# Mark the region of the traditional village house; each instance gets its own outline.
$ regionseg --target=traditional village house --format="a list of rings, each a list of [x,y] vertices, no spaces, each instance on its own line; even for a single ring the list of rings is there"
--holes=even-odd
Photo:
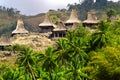
[[[67,28],[71,28],[72,27],[74,23],[81,23],[81,22],[78,18],[77,12],[74,8],[71,12],[71,14],[69,18],[65,23],[65,24]]]
[[[95,14],[96,14],[95,11],[91,10],[92,11],[88,12],[87,19],[83,21],[83,26],[86,27],[90,27],[98,25],[99,21],[98,19],[97,21],[97,18]]]
[[[44,19],[45,20],[41,23],[39,25],[40,28],[42,33],[52,32],[54,28],[54,24],[52,22],[48,13],[46,13]]]
[[[65,26],[62,22],[58,22],[55,26],[55,27],[52,32],[52,37],[65,37],[66,33],[67,30]]]
[[[4,47],[11,46],[10,40],[7,36],[3,35],[4,36],[0,36],[0,50],[4,50],[6,48]]]
[[[12,33],[12,35],[21,34],[26,34],[30,32],[26,30],[24,26],[23,20],[22,19],[18,19],[16,28]]]

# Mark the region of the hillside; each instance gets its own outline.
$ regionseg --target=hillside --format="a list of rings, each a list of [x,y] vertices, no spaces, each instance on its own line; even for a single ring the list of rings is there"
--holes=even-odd
[[[23,17],[22,18],[24,22],[25,28],[29,30],[31,32],[39,32],[39,30],[38,25],[43,21],[44,17],[44,14],[46,13],[41,13],[37,15],[33,16],[27,16],[19,14],[11,15],[13,16],[8,15],[8,12],[0,11],[0,35],[4,34],[8,34],[12,32],[15,28],[16,26],[16,22],[19,17]],[[62,19],[62,21],[67,19],[68,18],[68,14],[67,16],[68,12],[66,15],[66,12],[58,11],[49,11],[49,13],[51,17],[51,18],[55,18],[54,17],[58,19],[60,18],[61,21]]]
[[[106,16],[105,17],[106,11],[108,8],[112,8],[116,10],[118,15],[120,14],[120,1],[116,2],[109,1],[105,0],[100,1],[98,0],[98,2],[94,3],[93,0],[84,0],[82,3],[68,4],[68,9],[58,9],[57,11],[53,10],[49,10],[48,12],[50,15],[52,19],[53,23],[54,23],[59,20],[63,21],[63,22],[67,20],[70,14],[71,9],[76,9],[78,12],[78,16],[80,20],[85,20],[87,15],[87,12],[93,9],[96,11],[96,15],[98,16],[98,19],[104,19]],[[45,13],[41,13],[33,16],[28,16],[22,15],[21,16],[20,11],[19,11],[13,8],[8,8],[2,7],[4,8],[0,9],[0,35],[5,34],[9,34],[14,30],[16,26],[16,22],[19,17],[22,17],[25,24],[25,28],[27,29],[31,32],[39,32],[39,27],[38,29],[39,22],[40,24],[43,20],[44,16]]]
[[[101,20],[101,16],[105,16],[102,14],[105,14],[106,10],[110,8],[115,9],[119,15],[120,13],[120,1],[116,2],[105,0],[96,0],[96,2],[93,1],[95,0],[83,0],[83,2],[81,3],[68,4],[68,10],[75,9],[79,12],[77,13],[80,14],[79,17],[81,20],[85,20],[87,15],[87,12],[91,10],[95,10],[97,14],[97,15]]]
[[[10,31],[8,30],[13,28],[12,25],[14,25],[16,20],[16,18],[9,17],[7,13],[5,12],[0,12],[0,34],[7,33],[5,32]]]
[[[30,31],[34,31],[37,32],[39,28],[38,29],[38,25],[44,20],[44,14],[46,13],[42,13],[34,16],[29,16],[23,17],[25,24],[26,27],[27,25],[27,29]],[[54,20],[54,17],[63,21],[64,21],[69,17],[66,13],[68,12],[56,11],[51,11],[47,12],[49,13],[52,19],[53,20]],[[56,19],[55,18],[55,20],[56,20]],[[53,21],[53,22],[54,22],[55,21]]]
[[[92,23],[88,23],[89,25],[85,27],[83,22],[83,25],[80,24],[74,25],[70,28],[66,29],[61,27],[61,25],[58,29],[59,25],[55,27],[54,32],[38,33],[36,32],[39,32],[38,24],[42,22],[44,17],[44,13],[41,13],[37,15],[31,16],[29,16],[21,15],[18,10],[17,13],[12,9],[6,9],[0,10],[0,30],[1,34],[5,34],[10,35],[9,33],[16,27],[16,23],[17,19],[21,18],[24,20],[19,19],[17,25],[21,28],[17,29],[21,32],[26,33],[24,34],[17,34],[10,37],[10,43],[9,42],[9,39],[5,38],[6,36],[1,37],[0,40],[3,44],[7,43],[9,44],[12,43],[12,46],[8,45],[10,46],[5,47],[1,46],[1,50],[3,50],[4,51],[0,51],[0,80],[120,80],[120,17],[113,21],[111,18],[115,17],[120,15],[120,1],[115,3],[110,1],[104,0],[95,0],[99,2],[93,4],[92,0],[85,0],[80,4],[69,4],[69,6],[68,10],[64,9],[58,10],[57,11],[53,10],[49,10],[49,13],[53,23],[55,23],[58,21],[66,21],[69,17],[71,9],[77,9],[79,18],[83,21],[86,18],[87,12],[93,9],[97,12],[97,15],[99,19],[106,18],[106,17],[101,17],[107,15],[107,18],[107,19],[99,21],[94,16],[94,14],[89,14],[90,19],[86,20],[94,22]],[[29,33],[25,31],[24,32],[23,25],[23,20],[24,21],[25,25],[25,28],[32,32]],[[53,33],[54,38],[47,38]],[[67,32],[64,38],[62,32]],[[70,19],[74,21],[74,18]],[[56,30],[57,34],[54,33]],[[118,13],[114,12],[118,11]],[[48,29],[50,28],[46,28],[44,29]],[[94,19],[91,18],[94,17]],[[47,19],[46,22],[47,24]]]

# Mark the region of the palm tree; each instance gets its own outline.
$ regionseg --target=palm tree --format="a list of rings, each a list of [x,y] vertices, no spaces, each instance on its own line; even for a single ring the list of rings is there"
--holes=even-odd
[[[30,76],[31,75],[33,79],[33,80],[37,80],[35,78],[35,74],[34,67],[36,64],[36,54],[34,54],[34,51],[29,47],[25,46],[21,46],[22,48],[21,47],[22,51],[21,49],[20,54],[18,57],[17,61],[15,62],[20,66],[18,67],[23,67],[24,68],[23,72],[24,70],[24,73],[29,75]]]
[[[65,39],[60,39],[58,42],[57,54],[58,54],[57,60],[62,61],[60,62],[64,62],[60,65],[67,68],[65,68],[65,74],[64,72],[65,76],[67,73],[68,75],[67,74],[68,78],[66,76],[66,79],[70,79],[75,80],[80,79],[82,75],[82,79],[83,78],[87,77],[86,74],[85,75],[82,71],[82,69],[85,63],[88,56],[86,53],[87,46],[88,42],[88,41],[87,37],[88,38],[85,32],[85,29],[81,26],[75,30],[72,31],[72,30],[67,33],[67,38]],[[81,68],[79,67],[82,66]],[[66,66],[65,64],[66,62]]]
[[[117,11],[115,9],[109,8],[108,8],[106,12],[108,19],[108,21],[111,21],[111,17],[116,16],[117,15]]]
[[[45,51],[43,59],[44,59],[43,62],[42,67],[44,72],[45,71],[49,73],[49,76],[50,80],[53,80],[52,74],[54,69],[56,68],[56,65],[55,60],[56,56],[53,54],[55,54],[52,47],[48,47]]]
[[[64,65],[68,62],[66,61],[70,61],[70,56],[69,52],[70,50],[70,46],[68,44],[68,40],[66,39],[59,39],[57,43],[57,48],[56,52],[57,56],[56,60],[60,65]]]
[[[89,78],[86,73],[83,72],[82,69],[84,66],[84,62],[80,61],[78,58],[74,58],[70,64],[72,65],[68,68],[68,71],[67,69],[65,73],[67,77],[67,79],[72,80],[83,80],[87,78],[89,79]]]
[[[105,45],[109,44],[111,35],[111,30],[112,24],[106,21],[101,21],[98,27],[98,31],[96,31],[96,32],[92,34],[90,42],[91,48],[91,50],[95,50],[103,47],[103,46],[107,46]]]

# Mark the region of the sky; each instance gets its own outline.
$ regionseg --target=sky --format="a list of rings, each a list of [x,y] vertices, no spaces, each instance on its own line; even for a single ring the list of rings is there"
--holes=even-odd
[[[67,4],[80,3],[78,2],[82,0],[0,0],[0,5],[5,6],[11,8],[11,7],[16,8],[21,11],[22,14],[29,15],[33,15],[41,13],[45,13],[46,12],[50,9],[58,10],[56,9],[60,8],[58,9],[67,8]],[[113,1],[119,1],[117,0],[110,0]]]

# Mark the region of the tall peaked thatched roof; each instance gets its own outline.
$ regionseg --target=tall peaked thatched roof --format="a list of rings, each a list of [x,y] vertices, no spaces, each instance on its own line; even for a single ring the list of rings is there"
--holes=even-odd
[[[88,13],[87,18],[84,22],[83,20],[83,23],[91,23],[96,24],[100,21],[98,20],[97,19],[97,18],[95,14],[96,14],[95,11],[91,11],[89,12]]]
[[[22,19],[18,19],[16,29],[11,33],[14,34],[18,34],[29,33],[26,29],[25,30],[24,24]]]
[[[67,24],[68,23],[80,23],[82,22],[78,19],[77,12],[74,8],[71,12],[71,14],[69,18],[65,23]]]
[[[44,27],[53,26],[53,24],[48,13],[46,13],[44,19],[44,21],[38,25]]]
[[[0,46],[10,46],[11,45],[10,40],[7,36],[0,36]]]
[[[54,27],[53,31],[63,31],[67,30],[65,26],[62,22],[58,22],[56,26],[55,24],[55,29]]]

